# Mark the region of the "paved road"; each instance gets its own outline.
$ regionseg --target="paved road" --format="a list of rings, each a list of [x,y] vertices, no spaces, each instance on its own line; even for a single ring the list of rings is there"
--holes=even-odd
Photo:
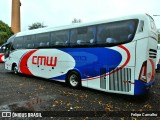
[[[141,111],[139,112],[148,111],[155,111],[160,110],[160,73],[158,73],[157,72],[155,85],[148,95],[143,96],[139,97],[136,97],[124,95],[112,94],[98,91],[86,88],[78,89],[72,89],[68,87],[63,83],[55,82],[56,81],[51,81],[40,78],[23,75],[15,75],[12,73],[4,70],[4,65],[2,62],[0,65],[0,110],[21,111],[119,111]]]

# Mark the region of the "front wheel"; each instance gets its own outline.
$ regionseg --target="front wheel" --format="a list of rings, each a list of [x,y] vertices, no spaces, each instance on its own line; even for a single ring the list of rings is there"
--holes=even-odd
[[[70,87],[75,88],[77,88],[81,86],[81,78],[78,72],[74,71],[72,71],[68,74],[67,79],[67,83],[68,83]]]
[[[18,68],[16,64],[13,68],[14,75],[15,74],[19,73],[18,72]]]

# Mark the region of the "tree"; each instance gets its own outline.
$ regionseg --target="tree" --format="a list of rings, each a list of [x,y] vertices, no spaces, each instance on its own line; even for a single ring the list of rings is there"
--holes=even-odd
[[[41,28],[48,27],[46,26],[42,23],[38,22],[36,23],[31,24],[33,25],[28,26],[29,28],[28,27],[29,30]]]
[[[74,18],[72,22],[73,23],[81,23],[82,21],[83,20],[79,19]]]
[[[7,41],[9,37],[13,35],[14,34],[11,29],[7,24],[0,20],[0,45],[1,45]]]

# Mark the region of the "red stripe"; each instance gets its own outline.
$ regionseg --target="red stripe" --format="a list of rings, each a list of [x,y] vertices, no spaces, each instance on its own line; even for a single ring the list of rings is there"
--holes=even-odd
[[[151,59],[148,60],[150,61],[152,68],[152,76],[150,80],[150,82],[153,81],[155,74],[155,65],[153,60]]]
[[[127,65],[130,60],[130,56],[131,58],[129,50],[123,46],[121,45],[117,46],[121,48],[125,51],[126,51],[127,55],[127,59],[123,65],[109,73],[110,74],[105,74],[108,75],[112,74],[116,72],[117,72],[117,71],[122,69]]]
[[[19,65],[20,69],[21,72],[25,74],[32,75],[33,75],[28,68],[27,63],[30,56],[38,50],[32,50],[30,51],[23,56],[21,60]]]
[[[3,52],[1,55],[0,53],[0,62],[4,62],[2,59],[3,55],[4,56]]]
[[[118,47],[124,50],[127,54],[127,59],[123,65],[116,69],[106,74],[106,76],[107,76],[116,72],[119,70],[123,69],[129,62],[131,57],[129,50],[125,47],[121,45],[118,46]],[[89,78],[88,78],[82,81],[89,80],[93,80],[99,78],[101,78],[101,76],[97,76],[99,77]],[[104,76],[103,75],[103,77],[104,77]]]
[[[130,82],[130,84],[136,84],[134,82]]]

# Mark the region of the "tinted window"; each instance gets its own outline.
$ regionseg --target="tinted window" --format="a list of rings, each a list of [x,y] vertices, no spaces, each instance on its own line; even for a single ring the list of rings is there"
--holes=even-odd
[[[75,44],[76,46],[83,45],[92,45],[96,42],[95,41],[96,27],[94,26],[90,26],[92,27],[83,27],[75,29],[72,29],[71,32],[70,44],[74,46]]]
[[[5,51],[2,46],[1,48],[0,46],[0,53],[4,53]]]
[[[15,37],[14,41],[13,42],[13,49],[20,49],[24,48],[23,44],[24,45],[23,37]]]
[[[59,46],[67,46],[69,42],[69,30],[64,30],[62,31],[57,31],[52,33],[51,36],[51,46],[56,46],[54,47]]]
[[[27,49],[33,49],[35,45],[35,35],[28,35],[30,36],[25,36],[24,38],[25,44],[24,42],[24,47]]]
[[[135,33],[137,28],[138,20],[126,20],[128,21],[123,21],[110,23],[99,25],[98,26],[97,40],[97,44],[115,43],[115,44],[119,43],[130,42],[132,40],[133,40]]]
[[[50,34],[48,33],[42,33],[44,34],[40,34],[36,35],[35,48],[40,48],[43,47],[41,48],[45,47],[49,47],[50,43]]]
[[[14,40],[16,34],[12,36],[7,40],[7,43],[12,43]]]

